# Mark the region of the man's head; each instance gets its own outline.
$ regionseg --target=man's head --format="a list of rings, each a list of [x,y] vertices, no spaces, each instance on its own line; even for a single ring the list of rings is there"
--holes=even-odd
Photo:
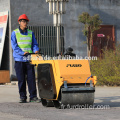
[[[28,25],[29,20],[26,14],[23,14],[19,16],[18,21],[20,25],[20,27],[24,29],[27,28],[27,23]]]

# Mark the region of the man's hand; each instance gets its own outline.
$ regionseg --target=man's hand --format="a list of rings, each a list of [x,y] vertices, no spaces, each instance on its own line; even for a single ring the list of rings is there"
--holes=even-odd
[[[40,52],[38,51],[34,52],[37,54]]]
[[[25,55],[30,52],[24,52],[24,56]]]

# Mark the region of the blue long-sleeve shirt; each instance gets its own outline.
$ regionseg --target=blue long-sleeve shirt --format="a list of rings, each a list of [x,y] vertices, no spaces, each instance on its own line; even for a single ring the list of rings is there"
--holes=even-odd
[[[18,46],[15,32],[14,30],[11,35],[11,43],[13,51],[13,56],[15,61],[27,62],[28,61],[24,59],[25,55],[24,57],[24,51],[22,51],[22,49]],[[39,48],[36,40],[33,31],[32,33],[32,48],[31,48],[34,54],[36,51],[39,51]],[[27,28],[24,33],[20,28],[19,26],[20,33],[23,35],[28,35]]]

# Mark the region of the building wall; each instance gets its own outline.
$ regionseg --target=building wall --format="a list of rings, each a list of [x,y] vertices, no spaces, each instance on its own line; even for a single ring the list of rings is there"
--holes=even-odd
[[[84,56],[83,57],[87,55],[87,45],[83,43],[86,39],[82,32],[83,26],[82,24],[78,22],[78,16],[84,12],[88,12],[90,15],[99,14],[103,22],[102,24],[109,25],[114,25],[115,27],[115,31],[116,41],[120,41],[120,33],[119,35],[120,29],[120,0],[69,0],[68,4],[67,2],[67,8],[66,13],[67,14],[63,15],[63,20],[65,31],[65,48],[67,48],[69,46],[73,47],[75,53],[80,56]],[[49,15],[49,7],[47,2],[46,4],[46,0],[10,0],[11,16],[11,30],[13,30],[18,27],[18,23],[17,20],[20,14],[26,13],[30,20],[29,25],[35,25],[48,24],[52,24],[53,22],[52,15]],[[12,69],[13,74],[15,73],[14,70],[13,66]],[[7,5],[8,3],[4,0],[6,2],[3,2]],[[0,0],[0,4],[3,1],[3,0]],[[14,64],[14,61],[11,63]]]
[[[10,0],[0,0],[0,12],[9,11],[10,7]]]
[[[78,23],[78,16],[84,12],[88,12],[90,15],[99,14],[101,19],[102,19],[103,23],[101,24],[110,25],[114,25],[115,27],[115,29],[116,41],[120,41],[120,33],[119,35],[120,27],[120,0],[70,0],[70,1],[67,5],[67,13],[63,19],[64,22],[65,20],[65,25],[67,26],[65,31],[66,33],[66,45],[69,43],[74,49],[76,53],[84,56],[85,54],[86,56],[86,45],[84,45],[82,44],[84,40],[86,40],[84,36],[83,35],[82,31],[83,25],[80,23]],[[67,42],[68,40],[69,42]]]

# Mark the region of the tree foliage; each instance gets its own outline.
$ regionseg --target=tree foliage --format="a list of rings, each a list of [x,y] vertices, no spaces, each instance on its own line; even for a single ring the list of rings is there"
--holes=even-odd
[[[88,55],[89,57],[91,53],[92,39],[93,41],[94,32],[99,29],[100,29],[100,25],[102,22],[100,19],[99,15],[97,14],[96,14],[92,16],[88,15],[90,14],[86,12],[83,12],[82,14],[78,16],[78,21],[84,24],[83,34],[87,37],[87,41],[88,49],[89,51],[87,52],[89,52]]]

